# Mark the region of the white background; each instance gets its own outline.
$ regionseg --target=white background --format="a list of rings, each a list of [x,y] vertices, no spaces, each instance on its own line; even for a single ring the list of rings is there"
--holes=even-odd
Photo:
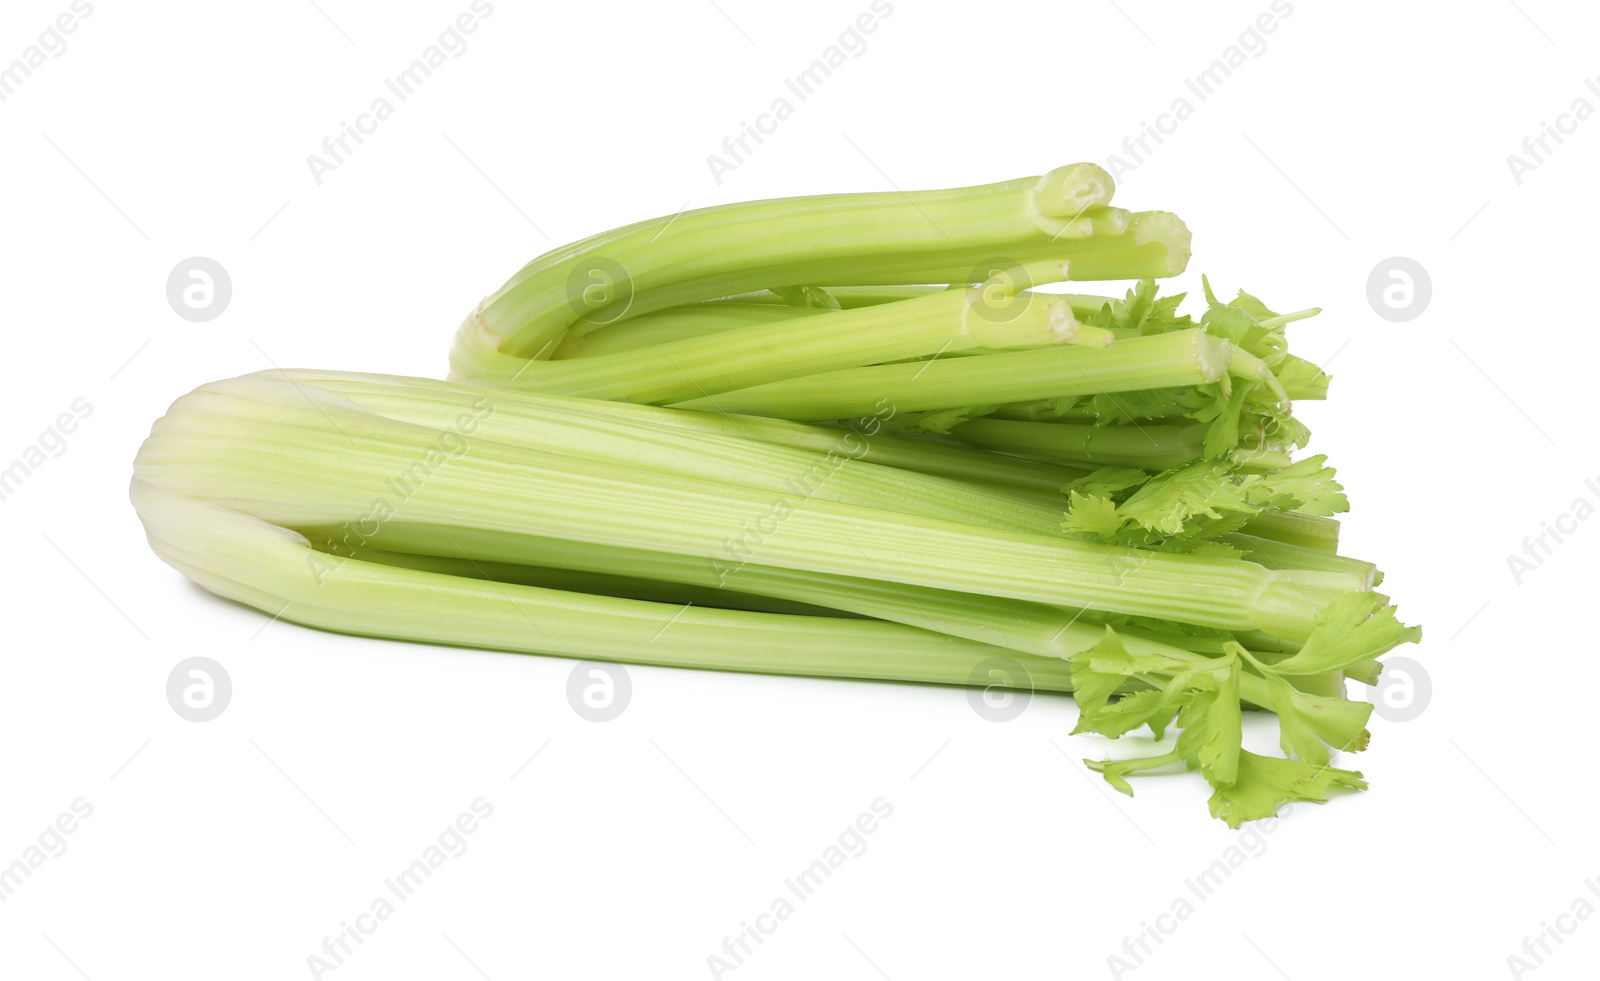
[[[1266,0],[1204,4],[1095,0],[970,5],[899,0],[854,56],[719,185],[705,160],[869,8],[864,0],[496,4],[469,42],[319,187],[305,161],[468,7],[468,1],[95,4],[61,52],[0,104],[0,324],[4,324],[0,466],[21,455],[80,396],[94,413],[0,508],[5,533],[0,723],[0,864],[16,858],[80,796],[94,812],[0,907],[0,974],[20,978],[290,978],[479,796],[494,815],[336,971],[337,978],[710,977],[707,961],[879,797],[893,817],[728,978],[1109,977],[1108,956],[1184,895],[1197,907],[1132,977],[1508,976],[1507,955],[1570,908],[1600,864],[1593,836],[1594,591],[1600,520],[1587,521],[1518,585],[1506,557],[1595,490],[1593,276],[1600,121],[1587,120],[1518,185],[1505,158],[1572,104],[1599,66],[1595,11],[1547,0],[1428,4],[1295,2],[1266,45],[1202,104],[1184,87],[1268,8]],[[570,661],[397,644],[315,633],[203,595],[152,556],[124,493],[137,444],[168,403],[200,382],[281,365],[443,375],[448,340],[465,311],[535,253],[604,228],[691,207],[766,196],[978,184],[1108,155],[1185,94],[1196,111],[1120,184],[1118,204],[1178,211],[1195,232],[1192,271],[1286,309],[1323,305],[1324,316],[1291,329],[1296,351],[1332,367],[1333,400],[1303,411],[1351,492],[1345,550],[1380,562],[1406,621],[1424,623],[1433,700],[1414,722],[1375,722],[1372,750],[1341,762],[1367,773],[1371,792],[1293,811],[1269,837],[1245,839],[1208,817],[1197,777],[1145,778],[1133,800],[1112,794],[1077,761],[1106,754],[1105,740],[1073,736],[1070,699],[1039,696],[1015,722],[984,722],[960,690],[631,668],[633,701],[615,722],[585,722],[566,702]],[[190,255],[213,257],[232,273],[232,305],[210,324],[179,320],[165,300],[167,274]],[[233,702],[214,722],[185,722],[165,700],[167,673],[194,654],[216,658],[232,676]],[[1431,272],[1433,301],[1418,319],[1390,324],[1367,305],[1368,273],[1397,254]],[[69,3],[9,0],[0,11],[0,65],[20,55]],[[1575,925],[1536,977],[1588,977],[1600,958],[1600,921]],[[1198,902],[1184,884],[1237,844],[1253,852],[1212,897]]]

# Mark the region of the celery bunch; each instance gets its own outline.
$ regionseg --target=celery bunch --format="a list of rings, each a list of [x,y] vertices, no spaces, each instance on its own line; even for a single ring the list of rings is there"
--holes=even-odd
[[[1309,439],[1292,402],[1326,396],[1327,377],[1287,351],[1286,326],[1317,311],[1279,315],[1245,292],[1190,319],[1154,282],[1185,268],[1189,233],[1173,215],[1112,208],[1110,176],[1084,163],[1036,178],[948,191],[787,199],[708,209],[606,232],[538,258],[471,314],[455,339],[451,382],[318,371],[274,371],[207,385],[179,400],[155,426],[136,462],[132,496],[157,554],[207,589],[297,623],[374,636],[675,666],[989,686],[997,656],[1021,668],[1001,683],[1075,695],[1081,732],[1177,734],[1165,753],[1092,765],[1125,792],[1128,774],[1165,765],[1198,771],[1212,787],[1211,812],[1232,825],[1363,784],[1360,774],[1331,766],[1334,751],[1364,749],[1370,703],[1345,698],[1345,679],[1376,683],[1380,655],[1419,634],[1397,620],[1373,564],[1338,554],[1335,517],[1349,505],[1324,457],[1293,458]],[[1243,709],[1276,713],[1283,757],[1258,756],[1241,748]],[[1050,284],[1095,278],[1136,280],[1122,297],[1053,292]]]

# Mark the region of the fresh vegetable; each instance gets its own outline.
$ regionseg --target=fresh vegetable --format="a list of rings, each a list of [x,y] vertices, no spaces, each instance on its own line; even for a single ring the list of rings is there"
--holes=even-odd
[[[542,363],[566,344],[626,318],[756,290],[780,290],[799,305],[836,305],[814,285],[881,287],[894,284],[983,283],[1000,274],[1040,271],[1044,279],[1123,279],[1172,275],[1182,270],[1189,256],[1189,232],[1175,216],[1163,212],[1132,213],[1109,207],[1112,178],[1094,164],[1074,164],[1040,177],[944,191],[839,195],[754,202],[695,210],[603,233],[536,258],[467,317],[451,353],[453,377],[506,387],[546,390],[542,378],[567,374]],[[875,304],[866,318],[831,318],[867,352],[892,325],[873,318],[897,316],[891,304]],[[990,298],[978,291],[978,312],[968,319],[1003,325],[1013,311],[1002,297]],[[806,344],[767,352],[769,358],[752,365],[754,385],[778,362],[817,350]],[[927,352],[940,350],[935,321],[923,335],[934,342]],[[909,356],[891,353],[859,364]]]
[[[1198,771],[1213,790],[1211,813],[1232,825],[1364,784],[1361,774],[1332,766],[1336,752],[1365,749],[1370,703],[1346,697],[1346,679],[1375,684],[1383,653],[1420,635],[1399,622],[1372,563],[1339,554],[1337,518],[1349,504],[1324,456],[1295,457],[1310,439],[1293,402],[1327,396],[1327,376],[1288,351],[1286,327],[1317,312],[1277,314],[1248,293],[1222,303],[1205,283],[1206,310],[1195,321],[1151,279],[1183,270],[1189,234],[1173,215],[1112,209],[1110,177],[1088,164],[1033,178],[953,191],[790,199],[708,209],[601,234],[535,260],[470,317],[455,341],[452,382],[322,371],[274,371],[206,385],[178,401],[154,427],[135,464],[133,498],[156,552],[205,588],[296,623],[373,636],[689,667],[1070,691],[1081,709],[1077,730],[1117,738],[1144,727],[1162,741],[1152,756],[1092,763],[1114,787],[1131,793],[1130,775],[1164,766]],[[1245,709],[1275,713],[1283,757],[1254,755],[1241,747]],[[1122,297],[1050,292],[1053,283],[1100,278],[1138,279]],[[1008,657],[1021,673],[999,679],[988,668]]]

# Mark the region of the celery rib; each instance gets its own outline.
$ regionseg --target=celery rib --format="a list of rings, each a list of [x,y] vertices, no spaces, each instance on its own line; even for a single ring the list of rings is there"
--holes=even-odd
[[[697,555],[707,561],[729,562],[727,542],[754,542],[766,564],[1196,623],[1226,629],[1261,629],[1298,640],[1308,636],[1325,595],[1255,565],[1234,560],[1154,553],[997,530],[817,500],[779,507],[770,494],[696,478],[658,472],[646,478],[626,462],[602,463],[467,437],[464,454],[437,469],[404,502],[406,518],[418,522],[464,523],[514,539],[518,535],[557,537]],[[142,451],[137,473],[150,484],[215,500],[283,526],[336,522],[365,513],[396,471],[396,462],[419,457],[442,440],[441,431],[364,413],[329,394],[325,405],[305,404],[313,384],[257,375],[209,386],[175,404]]]
[[[674,402],[762,384],[800,374],[810,374],[950,351],[1017,348],[1069,342],[1080,330],[1067,303],[1042,294],[1026,293],[1010,299],[1017,309],[1004,311],[1005,320],[986,319],[987,308],[967,291],[954,291],[857,310],[828,312],[777,325],[760,323],[711,334],[578,359],[530,361],[511,379],[483,379],[486,383],[542,393],[639,402]]]
[[[999,256],[1015,264],[1049,258],[1070,260],[1072,280],[1171,276],[1183,270],[1189,255],[1189,232],[1175,217],[1159,213],[1133,215],[1108,207],[1113,182],[1096,166],[1078,163],[1036,178],[936,191],[825,196],[754,202],[701,209],[605,232],[534,259],[466,318],[451,351],[453,376],[500,383],[515,378],[529,360],[548,360],[572,330],[584,335],[599,326],[677,306],[757,290],[818,284],[873,287],[971,281],[973,267]],[[1065,201],[1084,202],[1067,212]]]
[[[1214,382],[1227,371],[1233,345],[1198,328],[1151,336],[1121,340],[1103,349],[1062,347],[1043,352],[1020,352],[846,369],[780,381],[677,403],[679,408],[770,416],[796,420],[822,420],[870,415],[886,406],[905,412],[1147,389],[1183,387]]]
[[[136,478],[131,493],[155,549],[163,559],[209,591],[295,623],[345,633],[447,645],[701,669],[970,685],[985,661],[998,655],[1027,662],[1027,686],[1038,691],[1071,691],[1070,668],[1065,663],[888,622],[695,608],[507,583],[494,583],[348,558],[316,575],[309,543],[293,533],[223,507],[173,494]]]

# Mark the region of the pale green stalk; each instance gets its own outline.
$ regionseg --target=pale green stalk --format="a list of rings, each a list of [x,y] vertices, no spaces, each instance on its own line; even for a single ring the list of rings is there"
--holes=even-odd
[[[1145,424],[1106,426],[1065,422],[1027,422],[981,418],[951,426],[948,433],[957,439],[994,451],[1036,458],[1052,462],[1096,466],[1120,466],[1159,471],[1177,467],[1202,459],[1207,426],[1203,424]]]
[[[1069,691],[1072,683],[1068,664],[888,622],[697,608],[472,579],[351,559],[327,565],[300,535],[225,507],[163,491],[136,477],[131,494],[153,548],[161,558],[205,589],[286,621],[339,632],[410,641],[690,668],[953,684],[1008,684],[982,670],[997,655],[1028,662],[1025,684],[1036,690]]]
[[[1295,512],[1261,512],[1252,517],[1242,530],[1251,535],[1329,554],[1337,553],[1339,539],[1340,523],[1338,519]]]
[[[1357,577],[1367,590],[1381,583],[1382,574],[1373,563],[1329,552],[1242,533],[1218,536],[1217,541],[1240,549],[1249,560],[1274,568],[1331,571],[1349,574]]]
[[[827,420],[869,415],[883,405],[907,412],[1134,390],[1192,386],[1216,381],[1229,371],[1236,347],[1198,328],[1144,337],[1120,339],[1106,348],[1061,347],[1045,352],[1030,351],[855,368],[795,378],[678,403],[678,407],[802,420]]]
[[[674,306],[757,290],[825,283],[871,286],[978,281],[973,268],[999,256],[1016,263],[1045,259],[1072,260],[1071,278],[1139,278],[1180,273],[1188,258],[1188,231],[1172,216],[1155,213],[1136,215],[1106,207],[1113,189],[1108,174],[1092,164],[1078,164],[1035,178],[941,191],[844,195],[752,202],[701,209],[614,230],[551,252],[530,263],[468,317],[451,352],[454,376],[482,381],[506,381],[524,368],[525,359],[548,359],[568,335]]]
[[[790,305],[785,303],[728,303],[706,302],[676,307],[622,321],[584,335],[571,333],[554,354],[554,359],[583,358],[612,354],[726,332],[737,328],[782,323],[826,312],[819,308]]]
[[[398,514],[408,522],[477,528],[509,541],[527,535],[676,552],[732,567],[750,552],[774,567],[833,573],[1237,630],[1259,629],[1295,641],[1307,637],[1333,593],[1317,584],[1238,560],[1146,552],[991,529],[812,499],[791,508],[768,493],[672,474],[649,474],[624,463],[598,463],[402,423],[361,411],[340,396],[316,390],[315,383],[257,375],[205,387],[175,404],[141,452],[135,475],[152,486],[226,504],[283,527],[346,523],[359,544],[382,545],[376,534]],[[465,449],[428,467],[414,488],[401,478],[413,460],[427,460],[449,434]]]
[[[483,384],[536,392],[638,402],[675,402],[802,375],[952,351],[1021,348],[1073,342],[1081,331],[1066,302],[1035,293],[989,298],[975,290],[946,292],[857,310],[824,312],[780,324],[758,323],[710,334],[577,359],[528,361],[513,378],[480,380]]]
[[[552,569],[502,561],[461,558],[460,553],[485,551],[477,535],[407,527],[390,539],[421,552],[356,551],[356,558],[457,576],[569,589],[590,585],[609,590],[623,589],[680,603],[693,602],[703,607],[781,597],[809,610],[834,609],[1003,648],[1025,656],[1017,660],[1030,674],[1036,657],[1063,660],[1104,640],[1105,623],[1083,611],[871,580],[753,566],[741,568],[724,589],[708,567],[683,556],[544,539],[532,551]],[[1206,656],[1195,650],[1195,639],[1123,626],[1117,632],[1131,651],[1197,661]],[[1279,699],[1259,680],[1247,686],[1246,700],[1263,707],[1276,708]],[[1329,693],[1338,685],[1338,678],[1317,676],[1305,678],[1301,689]],[[625,568],[654,580],[624,580],[588,569]],[[674,592],[671,586],[688,587],[693,592]],[[1222,653],[1220,641],[1209,650],[1213,654]]]
[[[381,393],[390,390],[397,401],[422,393],[441,393],[449,400],[487,395],[499,406],[536,426],[545,406],[570,403],[591,418],[603,417],[627,423],[646,422],[653,426],[831,454],[853,455],[860,461],[1024,493],[1031,499],[1049,504],[1058,512],[1065,507],[1060,488],[1089,474],[1087,469],[1025,461],[948,440],[890,435],[884,427],[896,418],[889,407],[850,421],[849,427],[810,424],[752,416],[686,410],[592,400],[575,400],[502,390],[486,392],[458,383],[406,377],[328,372],[298,372],[332,393]],[[384,388],[375,388],[374,381],[382,381]]]
[[[385,418],[448,431],[460,417],[463,396],[490,397],[494,412],[474,421],[472,436],[497,443],[602,463],[622,461],[643,471],[704,479],[773,495],[773,500],[823,500],[994,528],[1048,535],[1058,531],[1063,513],[1058,499],[1047,504],[1015,492],[866,462],[874,440],[863,433],[839,432],[830,446],[817,449],[756,443],[737,432],[696,431],[671,424],[678,412],[609,402],[597,412],[593,400],[521,394],[511,399],[496,393],[373,384],[368,380],[318,374],[317,385]]]

